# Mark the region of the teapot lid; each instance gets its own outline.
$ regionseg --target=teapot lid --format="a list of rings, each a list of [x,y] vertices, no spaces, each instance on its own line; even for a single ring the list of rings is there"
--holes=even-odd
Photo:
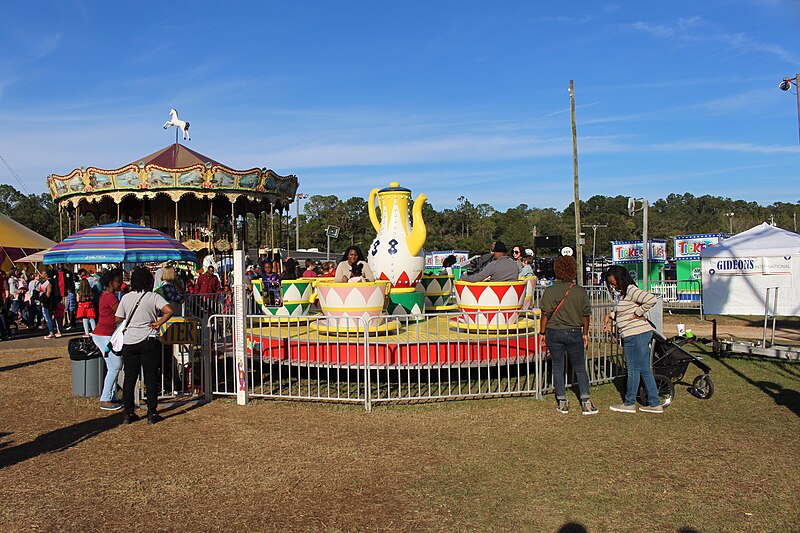
[[[390,192],[406,192],[410,193],[411,191],[409,188],[400,187],[398,182],[390,182],[389,186],[384,188],[379,191],[379,193]]]

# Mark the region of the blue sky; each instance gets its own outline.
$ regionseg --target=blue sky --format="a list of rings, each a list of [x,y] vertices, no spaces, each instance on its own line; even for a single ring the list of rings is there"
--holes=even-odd
[[[4,27],[0,35],[0,153],[33,192],[45,191],[45,176],[83,166],[115,168],[172,143],[175,132],[161,129],[171,107],[192,124],[190,148],[237,168],[268,167],[281,174],[297,174],[302,193],[360,196],[393,180],[427,195],[436,209],[454,206],[459,195],[503,209],[521,204],[562,209],[572,200],[572,155],[568,86],[575,79],[581,196],[632,194],[654,200],[669,193],[712,194],[761,202],[800,201],[800,148],[796,96],[777,89],[780,79],[800,73],[800,2],[793,0],[707,0],[660,2],[485,2],[332,2],[8,2],[3,9]],[[2,164],[0,181],[20,187]]]

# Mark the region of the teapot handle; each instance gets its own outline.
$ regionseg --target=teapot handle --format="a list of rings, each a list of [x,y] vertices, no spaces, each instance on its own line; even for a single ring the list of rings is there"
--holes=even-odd
[[[380,222],[377,216],[375,206],[375,198],[379,192],[379,188],[375,188],[370,191],[368,202],[368,210],[370,219],[373,226],[376,232],[380,232]]]

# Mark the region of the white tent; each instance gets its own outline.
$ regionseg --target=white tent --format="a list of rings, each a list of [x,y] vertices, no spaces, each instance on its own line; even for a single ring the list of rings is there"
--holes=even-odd
[[[770,289],[770,313],[772,310],[775,296],[777,292],[776,315],[781,316],[800,316],[800,235],[764,223],[732,237],[718,244],[706,248],[701,251],[703,304],[706,314],[764,315],[767,289]]]

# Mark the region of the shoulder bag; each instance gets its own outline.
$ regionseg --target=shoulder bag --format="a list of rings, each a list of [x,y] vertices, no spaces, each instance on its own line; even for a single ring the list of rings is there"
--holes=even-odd
[[[135,314],[143,297],[148,293],[144,292],[140,297],[129,317],[128,317],[121,323],[119,325],[113,333],[107,346],[104,355],[107,355],[110,350],[118,354],[122,350],[124,343],[124,334],[128,327],[131,320]]]

